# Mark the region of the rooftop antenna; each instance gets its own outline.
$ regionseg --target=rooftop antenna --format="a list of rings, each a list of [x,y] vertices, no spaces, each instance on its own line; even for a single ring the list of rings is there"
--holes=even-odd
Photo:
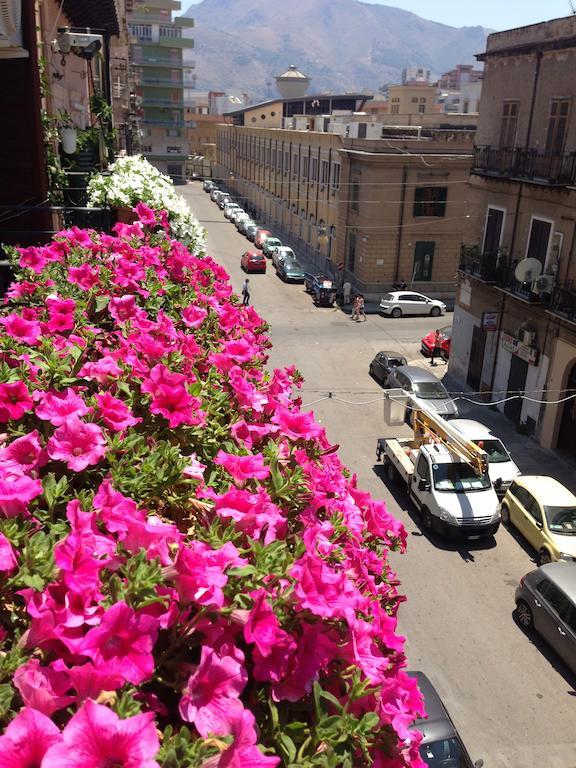
[[[573,1],[574,0],[568,0],[572,14],[576,16],[576,7]]]

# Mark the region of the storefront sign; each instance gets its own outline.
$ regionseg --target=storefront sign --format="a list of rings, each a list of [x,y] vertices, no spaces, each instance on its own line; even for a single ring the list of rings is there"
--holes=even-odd
[[[481,327],[483,331],[489,332],[496,331],[498,326],[498,322],[499,312],[483,312],[481,322]]]
[[[533,365],[537,364],[539,354],[538,349],[521,343],[518,339],[507,333],[502,333],[502,347],[506,350],[528,363]]]

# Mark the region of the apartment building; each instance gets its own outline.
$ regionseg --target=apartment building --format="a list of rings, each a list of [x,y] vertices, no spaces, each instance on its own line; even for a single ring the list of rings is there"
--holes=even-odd
[[[440,108],[436,105],[437,97],[437,87],[424,83],[418,83],[416,84],[392,85],[388,87],[389,112],[393,115],[421,115],[433,112],[441,112]]]
[[[172,19],[172,13],[181,9],[180,0],[132,0],[132,9],[128,14],[128,25],[131,38],[131,59],[136,78],[136,91],[140,109],[141,143],[141,153],[163,172],[171,176],[176,183],[185,181],[185,166],[188,152],[184,118],[184,88],[191,88],[191,78],[185,77],[185,70],[190,69],[190,64],[184,65],[183,50],[194,46],[194,41],[182,34],[184,30],[193,26],[193,19],[182,16]]]
[[[494,402],[524,392],[530,399],[513,398],[496,406],[544,446],[576,454],[576,407],[574,398],[559,404],[543,404],[539,400],[559,400],[576,392],[576,119],[574,104],[576,100],[576,17],[572,16],[489,35],[486,51],[477,57],[486,64],[475,150],[468,193],[471,214],[462,253],[457,305],[455,314],[450,367],[453,372]]]
[[[443,74],[438,82],[438,87],[445,90],[460,91],[463,85],[481,81],[483,76],[483,70],[475,69],[473,64],[458,64],[455,68]]]
[[[242,202],[282,236],[290,237],[300,254],[323,270],[341,275],[369,297],[377,298],[390,289],[393,282],[402,279],[423,291],[448,298],[454,295],[455,280],[467,209],[466,188],[471,159],[474,130],[386,126],[351,110],[349,114],[294,115],[284,119],[281,128],[251,126],[251,115],[264,122],[271,118],[265,108],[250,108],[243,113],[241,125],[217,125],[217,175]],[[275,102],[274,112],[283,112],[282,103]]]

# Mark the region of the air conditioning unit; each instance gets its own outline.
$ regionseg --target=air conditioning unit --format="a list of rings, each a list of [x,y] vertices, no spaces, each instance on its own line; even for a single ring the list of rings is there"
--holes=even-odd
[[[28,51],[23,48],[21,20],[21,0],[0,0],[0,58],[24,58],[29,56]]]
[[[522,328],[517,331],[517,337],[520,342],[521,343],[527,346],[531,346],[534,344],[536,336],[536,332],[532,331]]]
[[[531,291],[536,294],[547,294],[551,293],[554,283],[554,275],[541,275],[533,281],[531,287]]]

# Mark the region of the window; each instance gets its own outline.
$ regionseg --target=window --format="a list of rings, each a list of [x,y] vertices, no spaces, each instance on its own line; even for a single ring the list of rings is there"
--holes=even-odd
[[[289,171],[290,156],[288,152],[284,152],[284,163],[283,170],[285,176]]]
[[[567,613],[570,608],[570,602],[564,593],[553,583],[547,579],[545,579],[536,585],[536,591],[540,593],[557,614],[560,616],[564,613]]]
[[[354,231],[350,231],[348,237],[347,268],[350,272],[354,272],[355,265],[356,247],[356,234]]]
[[[399,114],[399,105],[397,104],[392,104],[391,107],[391,114]]]
[[[517,126],[520,101],[504,101],[503,106],[499,146],[513,148],[516,143]]]
[[[411,103],[418,103],[418,97],[412,97],[411,101],[413,102]]]
[[[167,129],[166,132],[166,136],[169,137],[180,137],[181,135],[181,130],[179,129]]]
[[[546,149],[552,151],[563,152],[567,130],[570,107],[570,99],[552,99],[551,102],[546,143]]]
[[[423,114],[425,113],[426,109],[426,105],[424,104],[419,104],[418,107],[418,113]]]
[[[309,179],[308,178],[309,162],[309,158],[307,155],[302,158],[302,178],[305,180]]]
[[[415,190],[415,195],[413,213],[413,217],[444,217],[446,212],[447,194],[447,187],[428,186],[426,187],[417,187]]]
[[[324,185],[328,184],[329,178],[329,166],[328,161],[322,159],[320,169],[320,184]]]
[[[144,144],[141,146],[142,152],[147,153],[151,153],[152,151],[152,145],[144,145]]]
[[[148,24],[128,24],[129,34],[135,37],[142,41],[152,41],[152,26]]]
[[[488,207],[485,230],[483,248],[483,253],[487,253],[496,254],[500,247],[504,220],[505,210],[497,208]]]
[[[418,463],[417,470],[420,477],[426,481],[430,482],[430,470],[428,462],[424,456],[420,456]]]
[[[164,38],[180,39],[182,36],[182,30],[180,27],[166,26],[159,26],[159,37]]]
[[[359,211],[359,198],[360,186],[358,181],[353,181],[351,187],[351,210],[355,211]]]
[[[332,180],[331,184],[334,189],[339,189],[340,183],[340,172],[341,168],[340,164],[334,164],[332,167]]]
[[[183,152],[183,148],[180,146],[173,145],[175,146],[167,146],[166,148],[166,152],[172,154],[179,154]]]
[[[420,241],[415,243],[413,270],[413,281],[432,281],[434,253],[435,249],[435,242],[431,241]]]
[[[525,508],[529,515],[538,523],[542,523],[542,514],[538,503],[534,497],[530,493],[526,491],[526,495],[524,503]]]
[[[532,218],[531,223],[530,235],[526,255],[527,258],[536,258],[541,262],[543,269],[546,264],[550,240],[552,232],[552,222],[536,218]]]
[[[425,104],[427,100],[426,97],[422,97],[419,99],[420,103],[424,103]]]

